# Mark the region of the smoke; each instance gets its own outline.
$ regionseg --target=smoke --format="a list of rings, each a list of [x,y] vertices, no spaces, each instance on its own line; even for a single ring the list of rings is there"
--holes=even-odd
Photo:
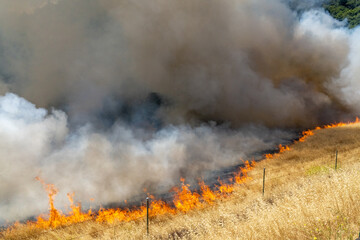
[[[157,113],[163,122],[177,124],[191,122],[195,124],[205,121],[231,122],[233,126],[238,127],[245,123],[255,122],[269,126],[312,126],[324,121],[324,115],[329,118],[328,112],[348,111],[340,104],[334,104],[338,99],[324,87],[325,83],[340,72],[348,53],[348,47],[344,42],[344,37],[330,33],[330,41],[323,41],[307,29],[302,30],[297,17],[285,4],[277,0],[235,1],[172,1],[158,0],[154,2],[136,1],[98,1],[94,2],[61,0],[54,3],[32,4],[40,7],[30,13],[27,9],[15,13],[4,7],[0,26],[3,78],[5,88],[22,96],[41,107],[58,107],[66,110],[72,122],[83,123],[93,117],[109,98],[116,98],[120,104],[136,105],[153,92],[170,100],[171,106],[161,108]],[[338,120],[334,117],[328,121]]]
[[[313,9],[319,9],[325,4],[330,2],[330,0],[287,0],[284,2],[288,3],[289,7],[293,10],[303,12],[303,11],[307,11]]]
[[[67,118],[64,112],[55,110],[50,113],[43,109],[39,109],[24,99],[12,94],[7,94],[0,98],[0,122],[2,127],[0,131],[0,155],[5,157],[0,159],[1,173],[1,180],[0,213],[8,218],[3,220],[13,220],[41,212],[46,210],[46,194],[34,177],[39,176],[54,184],[63,192],[75,192],[78,198],[88,202],[92,197],[99,203],[115,202],[131,196],[146,186],[150,190],[159,183],[171,186],[178,182],[180,177],[187,177],[195,179],[203,175],[208,171],[237,164],[261,151],[274,147],[274,142],[280,138],[289,139],[295,136],[285,131],[267,129],[263,127],[249,126],[241,130],[231,130],[225,127],[217,127],[209,125],[205,125],[194,128],[186,125],[178,126],[169,126],[156,132],[147,140],[143,139],[144,134],[136,134],[134,130],[122,124],[115,124],[109,131],[103,132],[95,131],[90,125],[84,126],[73,132],[69,133]],[[60,197],[61,203],[65,205],[66,199]]]
[[[340,76],[336,77],[329,83],[328,88],[332,90],[334,94],[338,95],[342,102],[344,104],[354,112],[359,113],[360,111],[360,83],[358,77],[360,73],[359,71],[360,61],[360,46],[359,42],[360,36],[360,30],[358,27],[353,30],[348,40],[348,43],[350,47],[350,51],[347,58],[347,63],[341,71]]]
[[[145,187],[153,191],[176,183],[180,176],[195,179],[212,171],[237,164],[294,137],[290,129],[307,128],[317,125],[348,119],[359,113],[359,85],[356,81],[359,51],[359,30],[347,30],[342,23],[331,18],[312,1],[248,0],[184,0],[180,1],[156,0],[151,2],[142,0],[75,1],[69,0],[47,1],[43,0],[21,1],[0,1],[0,94],[0,155],[0,221],[20,219],[46,211],[46,195],[34,178],[39,175],[48,182],[54,183],[63,193],[75,191],[77,200],[85,202],[92,198],[103,204],[131,198]],[[64,196],[59,196],[56,203],[63,207]]]

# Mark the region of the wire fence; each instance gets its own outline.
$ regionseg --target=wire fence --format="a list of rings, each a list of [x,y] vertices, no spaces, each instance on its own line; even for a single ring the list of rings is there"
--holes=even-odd
[[[270,167],[266,169],[266,177],[264,176],[265,172],[260,171],[254,174],[250,170],[250,176],[251,180],[240,184],[234,184],[239,186],[248,187],[254,186],[263,187],[263,192],[265,185],[270,185],[274,182],[271,181],[288,178],[292,177],[291,173],[286,174],[274,177],[271,177],[272,173],[285,169],[283,167],[273,168],[275,167]],[[116,228],[124,224],[124,221],[120,221],[115,224],[115,220],[113,224],[98,230],[80,234],[73,237],[65,238],[66,240],[70,240],[81,239],[88,236],[95,237],[99,234],[108,231],[109,229],[113,229],[112,239],[116,239],[122,235],[116,235]],[[136,221],[141,219],[146,220],[146,225],[144,228],[144,234],[149,233],[149,217],[154,217],[149,215],[148,209],[151,208],[151,204],[146,205],[146,200],[139,206],[147,206],[147,216],[141,216],[137,218],[132,218],[131,221]],[[73,227],[73,223],[68,225],[64,225],[57,228],[48,230],[44,230],[36,234],[36,238],[42,237],[42,235],[55,233],[58,231],[62,231],[68,228]],[[91,218],[86,220],[78,223],[83,223],[96,221],[97,215],[98,214],[94,214]],[[335,171],[340,164],[336,151],[336,160],[334,156],[335,163],[333,168]],[[16,239],[20,240],[31,239],[27,236],[21,237],[17,236]],[[161,199],[162,200],[174,200],[173,196],[169,196]],[[346,165],[347,164],[358,162],[358,160],[354,160],[352,161],[346,161]],[[329,164],[328,162],[324,162],[323,165],[328,166]],[[260,180],[265,180],[266,178],[266,183]],[[233,172],[234,176],[237,172]],[[326,168],[330,169],[330,167]],[[1,231],[0,236],[1,238]]]

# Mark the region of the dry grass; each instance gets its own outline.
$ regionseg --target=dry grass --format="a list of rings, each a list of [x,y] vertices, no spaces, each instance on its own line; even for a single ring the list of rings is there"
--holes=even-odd
[[[135,222],[108,224],[102,224],[91,221],[53,230],[32,230],[21,226],[12,231],[3,232],[0,238],[17,240],[22,239],[170,239],[356,239],[360,229],[360,130],[360,124],[348,126],[318,130],[304,142],[291,146],[291,150],[283,153],[270,160],[260,162],[250,175],[253,179],[245,185],[236,187],[236,191],[228,198],[219,200],[212,206],[173,216],[159,216],[151,218],[150,235],[146,237],[146,223],[144,219]],[[266,167],[266,183],[265,196],[262,198],[262,167]],[[335,154],[338,149],[339,169],[334,172]]]

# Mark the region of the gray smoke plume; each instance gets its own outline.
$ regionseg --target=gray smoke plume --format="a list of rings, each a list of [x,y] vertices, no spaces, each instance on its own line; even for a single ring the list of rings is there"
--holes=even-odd
[[[269,126],[311,126],[320,122],[336,120],[337,112],[348,112],[333,93],[325,88],[323,84],[339,74],[345,62],[349,47],[344,42],[346,37],[330,33],[327,41],[322,41],[310,30],[302,28],[296,15],[282,2],[275,0],[240,1],[236,0],[221,2],[215,0],[157,1],[153,2],[139,1],[77,1],[64,0],[55,2],[35,1],[32,8],[21,7],[18,12],[2,7],[0,30],[2,59],[0,68],[4,82],[2,87],[22,96],[41,107],[59,107],[65,109],[72,121],[85,122],[94,116],[110,96],[120,100],[119,104],[137,105],[151,93],[156,93],[170,100],[170,106],[159,109],[158,116],[166,123],[197,123],[210,120],[230,122],[234,126],[255,122]]]
[[[17,220],[46,211],[46,194],[34,179],[38,175],[47,182],[55,184],[63,194],[57,197],[56,203],[60,208],[66,204],[65,193],[75,191],[77,200],[87,202],[91,197],[97,200],[96,204],[104,204],[130,198],[142,191],[143,186],[155,192],[160,186],[175,184],[181,176],[192,180],[205,175],[210,171],[237,164],[294,137],[289,128],[307,128],[317,125],[351,118],[360,112],[358,84],[356,80],[358,65],[358,30],[345,29],[344,24],[333,19],[315,5],[300,5],[298,1],[262,0],[170,0],[109,0],[105,1],[65,0],[49,1],[41,0],[21,1],[5,0],[0,2],[0,94],[0,155],[0,222]]]
[[[151,138],[143,139],[148,133],[141,134],[121,123],[114,124],[107,132],[95,131],[90,125],[86,125],[73,132],[69,132],[66,114],[61,111],[55,110],[50,113],[43,109],[39,109],[24,99],[12,94],[7,94],[0,98],[0,123],[2,127],[0,131],[0,153],[2,157],[0,161],[1,170],[0,175],[0,208],[1,216],[6,218],[1,220],[15,220],[45,211],[47,207],[47,199],[46,194],[34,177],[39,176],[49,182],[54,183],[64,194],[56,199],[60,201],[59,208],[66,205],[65,192],[75,192],[77,198],[86,203],[92,198],[96,199],[97,204],[119,201],[138,193],[145,187],[155,192],[158,184],[166,184],[168,188],[178,183],[180,177],[187,177],[193,179],[201,177],[208,171],[240,163],[260,151],[273,148],[275,142],[281,139],[291,139],[294,135],[285,131],[273,130],[258,126],[247,126],[237,130],[231,130],[226,127],[217,127],[213,125],[201,125],[195,128],[187,125],[175,126],[168,126],[152,134]]]

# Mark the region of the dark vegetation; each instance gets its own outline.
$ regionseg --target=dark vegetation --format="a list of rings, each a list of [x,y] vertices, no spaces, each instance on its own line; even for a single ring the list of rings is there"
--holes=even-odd
[[[335,18],[342,21],[342,20],[347,19],[348,25],[349,28],[353,28],[360,24],[360,0],[330,0],[328,3],[324,4],[324,7],[326,11],[327,11]]]

